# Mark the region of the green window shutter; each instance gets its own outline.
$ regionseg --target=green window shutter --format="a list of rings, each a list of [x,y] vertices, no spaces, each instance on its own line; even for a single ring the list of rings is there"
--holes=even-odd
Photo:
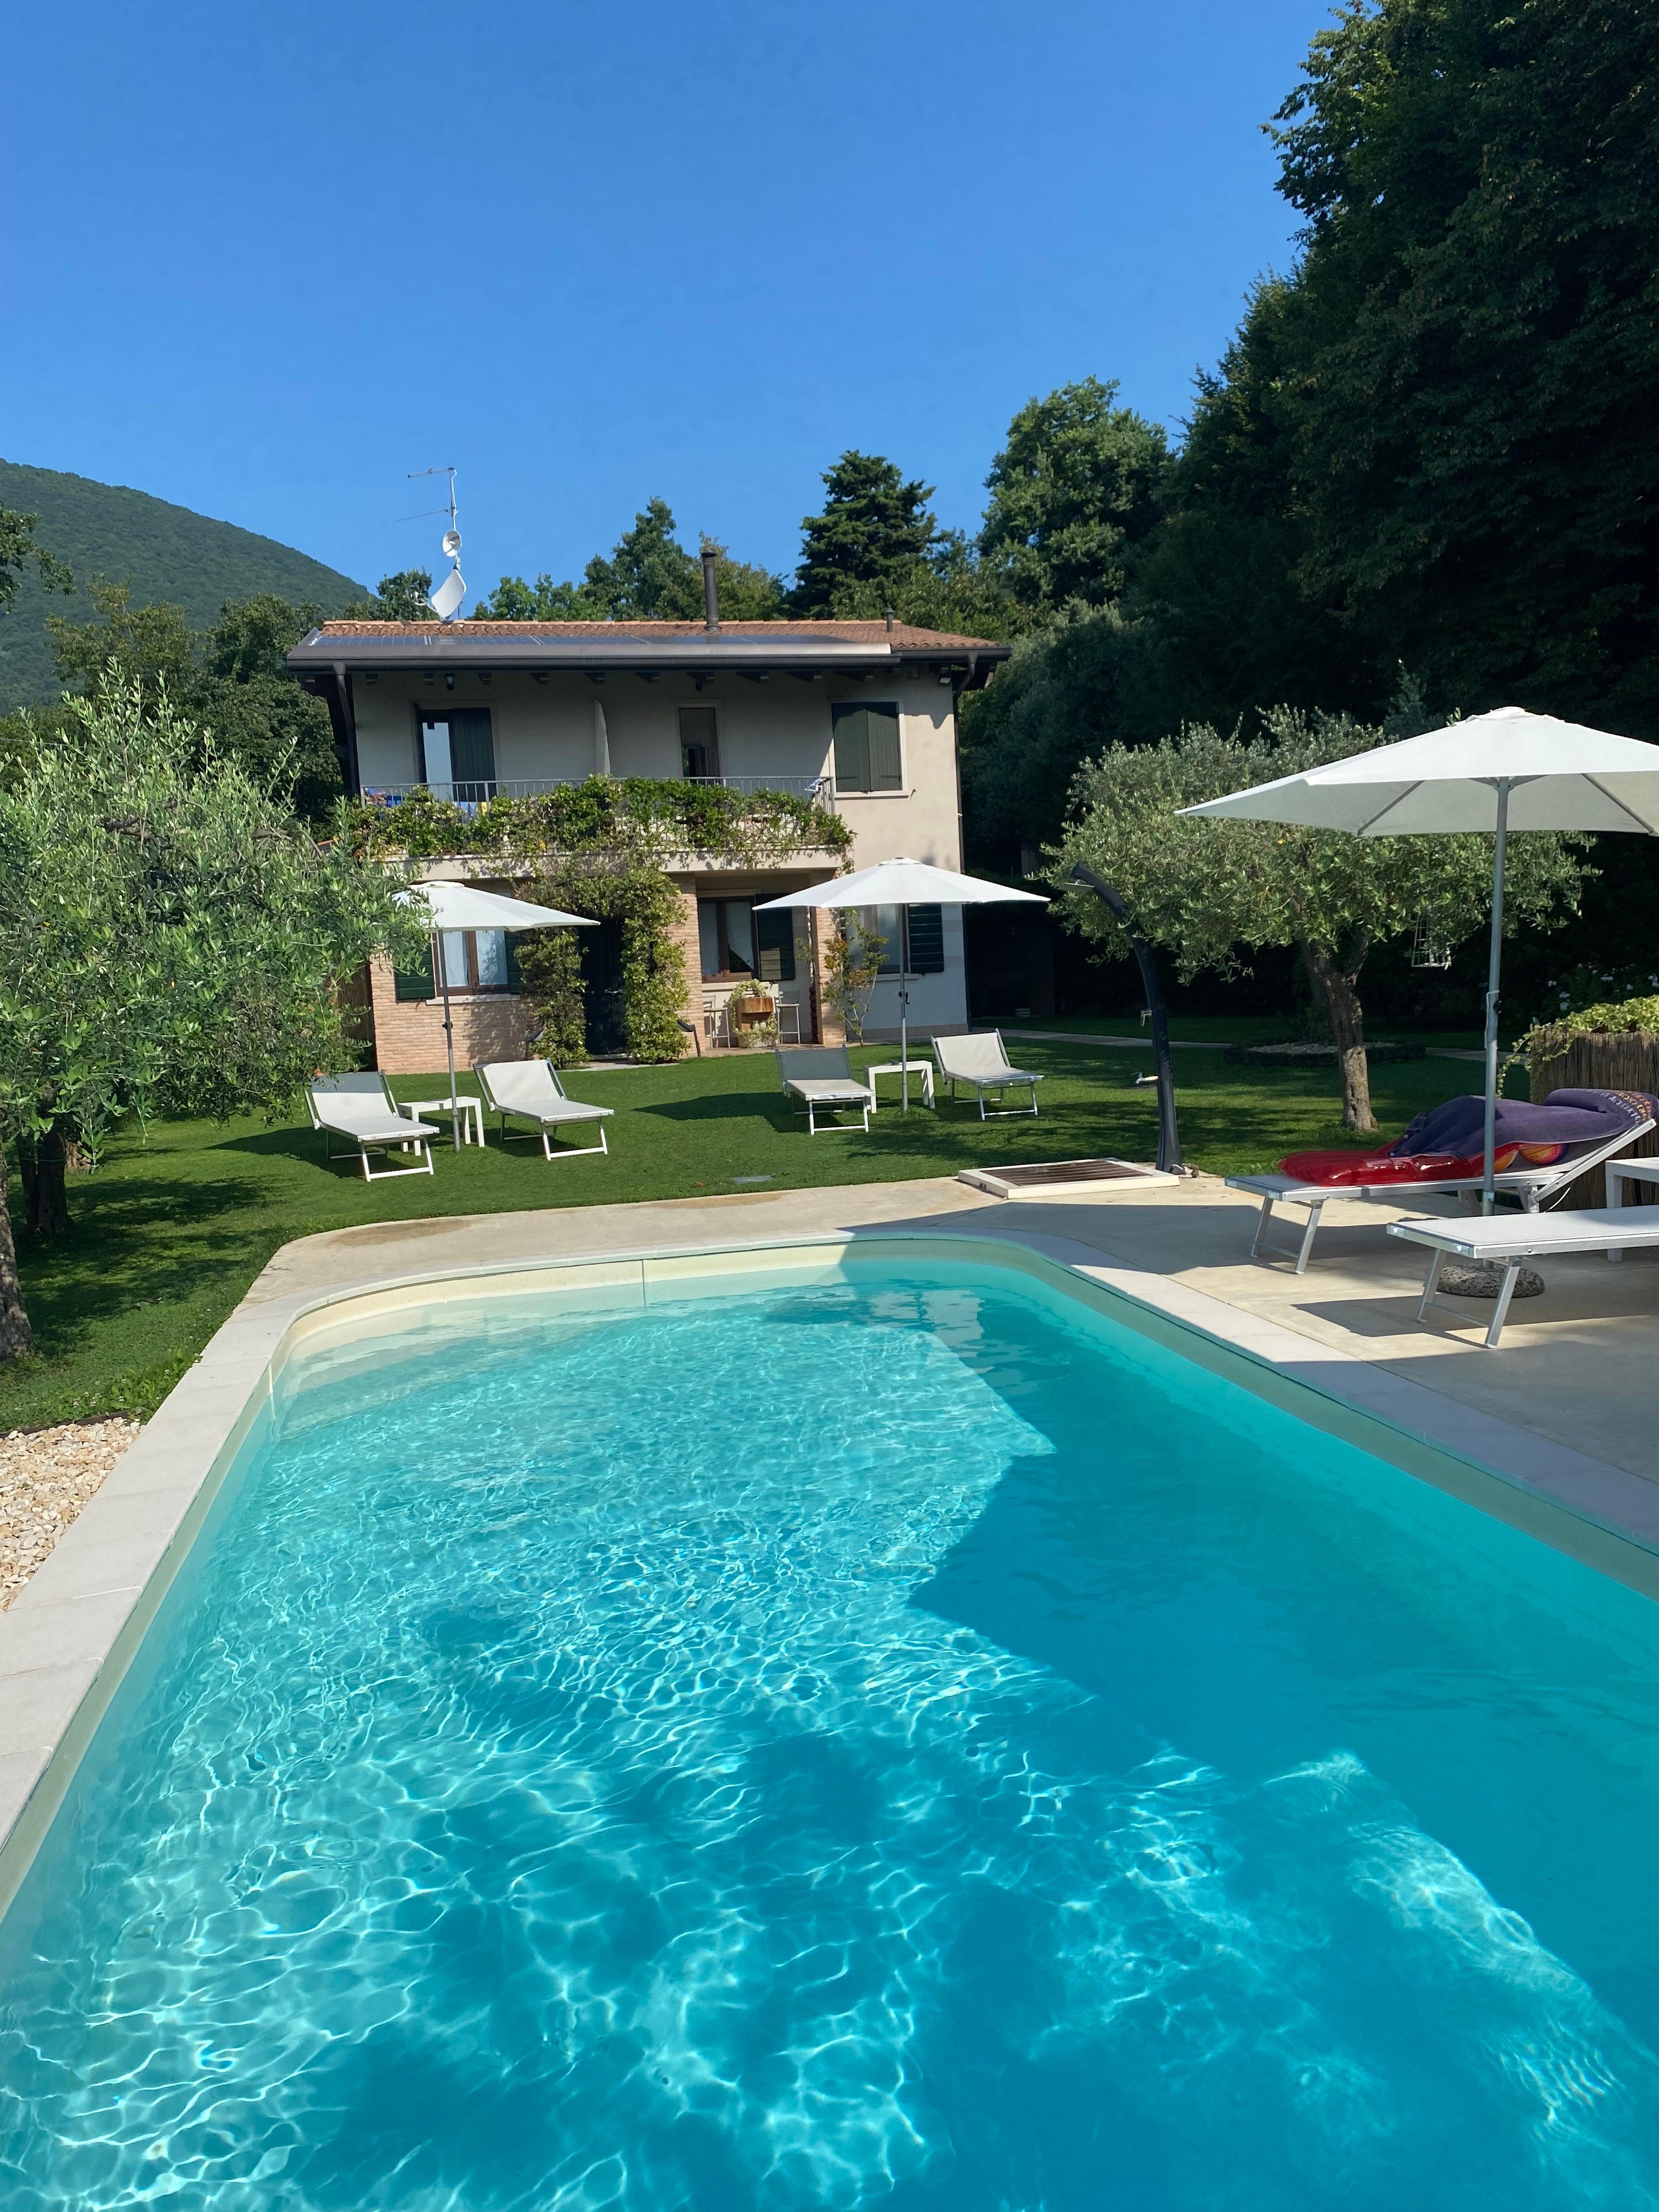
[[[429,940],[419,962],[413,968],[394,970],[395,1000],[401,1003],[429,1001],[434,995],[434,985]]]
[[[793,916],[791,911],[767,912],[757,910],[755,915],[761,975],[764,980],[782,982],[793,982],[796,976]]]
[[[452,709],[448,715],[451,750],[451,775],[456,783],[489,783],[495,781],[495,772],[490,710],[487,709]]]
[[[942,906],[937,905],[915,905],[908,908],[908,940],[910,972],[915,975],[941,973],[945,967]]]
[[[522,995],[525,988],[520,958],[520,932],[505,932],[506,959],[506,988],[509,993]]]
[[[874,791],[897,791],[902,787],[898,708],[896,703],[871,704],[866,709],[870,770],[869,788]]]
[[[837,704],[832,708],[835,781],[838,788],[852,792],[863,792],[870,790],[871,754],[868,714],[863,706]]]

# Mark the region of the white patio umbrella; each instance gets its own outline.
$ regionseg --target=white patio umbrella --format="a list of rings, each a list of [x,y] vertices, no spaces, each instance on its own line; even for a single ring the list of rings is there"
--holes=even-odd
[[[456,1075],[448,978],[441,938],[445,932],[473,929],[507,931],[558,927],[597,927],[595,921],[532,902],[483,890],[465,883],[437,881],[423,884],[397,894],[399,902],[413,906],[424,902],[431,916],[433,967],[441,991],[452,1116],[452,1132],[455,1150],[460,1150],[459,1109],[456,1103]]]
[[[1010,902],[1048,903],[1047,897],[904,858],[896,859],[757,904],[756,910],[866,908],[889,905],[907,908],[919,905],[963,905]],[[901,1062],[902,1107],[908,1113],[908,915],[900,945]]]
[[[1494,1201],[1494,1131],[1498,1077],[1498,1030],[1506,839],[1510,830],[1623,831],[1659,836],[1659,747],[1509,706],[1428,733],[1187,809],[1182,812],[1200,817],[1273,821],[1369,836],[1479,832],[1495,836],[1488,987],[1486,997],[1486,1091],[1483,1208],[1491,1212]]]

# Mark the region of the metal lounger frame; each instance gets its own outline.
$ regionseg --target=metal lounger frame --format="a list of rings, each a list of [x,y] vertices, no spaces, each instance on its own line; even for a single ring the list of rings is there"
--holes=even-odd
[[[592,1116],[584,1115],[543,1119],[532,1109],[504,1106],[494,1095],[482,1064],[474,1063],[472,1071],[479,1085],[483,1105],[499,1116],[499,1133],[503,1145],[514,1141],[532,1141],[539,1134],[545,1158],[550,1163],[609,1153],[605,1115]],[[561,1126],[584,1123],[596,1119],[601,1141],[596,1146],[552,1147],[550,1131]],[[510,1131],[507,1125],[509,1115],[532,1122],[533,1127],[524,1132]],[[555,1081],[562,1094],[562,1086],[555,1074]]]
[[[786,1093],[792,1100],[793,1111],[805,1110],[809,1122],[809,1133],[868,1133],[871,1102],[867,1089],[861,1092],[861,1125],[856,1131],[852,1124],[832,1120],[821,1129],[816,1121],[816,1110],[824,1110],[833,1115],[853,1109],[855,1103],[851,1097],[836,1101],[802,1097],[793,1084],[785,1084]]]
[[[1280,1191],[1260,1191],[1260,1177],[1227,1177],[1227,1188],[1245,1190],[1262,1201],[1249,1257],[1295,1255],[1295,1274],[1305,1273],[1325,1206],[1334,1199],[1400,1205],[1418,1195],[1479,1195],[1483,1186],[1480,1176],[1395,1185],[1296,1186]],[[1580,1176],[1602,1165],[1655,1127],[1650,1119],[1571,1159],[1535,1170],[1506,1170],[1494,1177],[1497,1192],[1519,1198],[1524,1212],[1534,1213],[1561,1194]],[[1275,1204],[1304,1205],[1308,1209],[1308,1222],[1298,1240],[1276,1241],[1269,1237]]]
[[[365,1181],[395,1179],[403,1176],[435,1174],[428,1138],[411,1134],[406,1141],[392,1138],[357,1139],[350,1148],[341,1152],[330,1151],[330,1139],[336,1136],[348,1136],[349,1133],[324,1121],[319,1115],[310,1084],[302,1086],[314,1128],[322,1135],[325,1162],[331,1164],[353,1158],[359,1159]],[[385,1150],[394,1145],[405,1152],[415,1151],[423,1155],[423,1164],[401,1167],[383,1167],[377,1175],[369,1166],[369,1147]],[[390,1111],[402,1114],[382,1075],[380,1083],[380,1092]],[[361,1095],[374,1095],[366,1085]]]

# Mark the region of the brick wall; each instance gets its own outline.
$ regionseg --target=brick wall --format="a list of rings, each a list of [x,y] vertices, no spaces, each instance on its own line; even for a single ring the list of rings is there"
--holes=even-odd
[[[446,1051],[441,1001],[398,1002],[390,963],[379,957],[371,965],[376,1064],[382,1072],[393,1074],[427,1073],[446,1070]],[[458,1075],[468,1071],[473,1062],[526,1057],[532,1022],[527,1002],[517,996],[452,997],[454,1049]]]

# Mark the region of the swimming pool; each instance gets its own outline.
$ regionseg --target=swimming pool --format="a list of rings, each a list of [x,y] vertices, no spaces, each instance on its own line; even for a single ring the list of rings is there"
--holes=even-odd
[[[1138,1336],[1025,1284],[939,1266],[597,1313],[524,1301],[486,1330],[362,1342],[302,1362],[146,1643],[0,1933],[0,2194],[9,2212],[156,2203],[226,2212],[866,2206],[918,2211],[1640,2206],[1659,2203],[1659,1944],[1646,1875],[1659,1800],[1655,1611],[1647,1600]]]

